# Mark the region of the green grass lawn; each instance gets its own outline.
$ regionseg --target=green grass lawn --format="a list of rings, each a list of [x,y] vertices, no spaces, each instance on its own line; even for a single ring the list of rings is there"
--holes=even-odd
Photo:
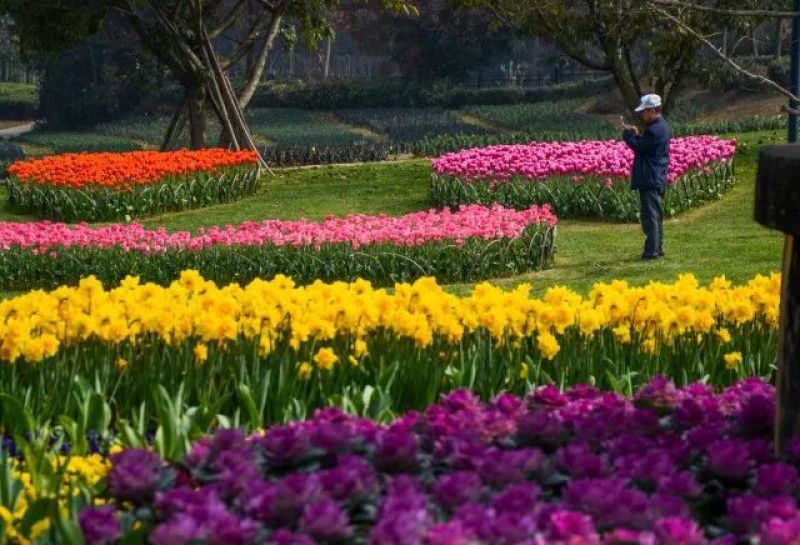
[[[531,281],[537,291],[556,284],[564,284],[584,292],[595,282],[620,278],[640,285],[652,280],[670,280],[685,272],[695,273],[703,282],[722,274],[736,281],[744,281],[758,273],[768,273],[779,269],[782,249],[782,237],[757,225],[752,218],[757,149],[761,143],[780,142],[785,138],[782,130],[739,135],[740,149],[737,159],[737,185],[723,199],[667,221],[665,227],[665,260],[643,263],[638,260],[644,240],[638,225],[623,225],[578,221],[561,221],[558,228],[556,261],[551,269],[518,277],[496,280],[504,286]],[[236,203],[145,219],[143,223],[149,227],[164,226],[171,230],[191,230],[202,226],[234,224],[244,221],[269,218],[290,219],[321,219],[330,214],[338,216],[353,213],[397,215],[430,207],[428,188],[430,169],[426,160],[277,170],[274,177],[266,175],[259,193]],[[29,218],[11,213],[3,205],[0,209],[0,220],[17,221]],[[463,291],[467,286],[453,286],[454,291]]]

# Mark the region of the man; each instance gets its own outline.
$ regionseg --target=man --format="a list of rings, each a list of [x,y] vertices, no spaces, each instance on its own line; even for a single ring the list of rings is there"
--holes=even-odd
[[[624,130],[623,139],[634,152],[631,189],[639,191],[641,225],[646,238],[642,260],[653,260],[663,256],[663,200],[666,188],[669,159],[670,130],[661,113],[661,97],[652,93],[642,97],[639,105],[634,111],[640,115],[645,127],[641,135],[638,127],[623,124]]]

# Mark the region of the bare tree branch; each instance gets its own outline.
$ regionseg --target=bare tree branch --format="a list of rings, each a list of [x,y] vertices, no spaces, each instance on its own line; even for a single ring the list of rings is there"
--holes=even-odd
[[[749,10],[737,10],[711,7],[683,1],[679,0],[650,0],[651,3],[664,7],[677,7],[686,8],[699,11],[721,15],[735,16],[756,17],[791,18],[800,16],[800,12],[773,10],[761,10],[757,9]]]
[[[239,62],[249,51],[255,44],[262,31],[262,27],[267,21],[269,10],[263,10],[258,16],[250,27],[244,40],[240,41],[237,47],[228,58],[221,62],[223,70],[227,70]]]
[[[272,19],[265,38],[256,60],[254,69],[247,82],[238,100],[239,108],[243,109],[247,107],[258,87],[266,67],[268,55],[272,48],[283,18],[283,14],[286,4],[282,2],[272,14]]]
[[[654,9],[663,16],[673,22],[680,28],[710,48],[718,56],[739,73],[749,78],[760,82],[776,90],[796,102],[800,102],[800,99],[791,92],[768,78],[751,72],[745,69],[738,64],[730,57],[723,52],[703,35],[683,22],[677,17],[671,14],[662,8],[654,5]]]
[[[209,36],[212,40],[218,37],[235,23],[238,17],[239,12],[246,2],[246,0],[237,0],[236,4],[233,6],[228,14],[216,28],[209,30]]]

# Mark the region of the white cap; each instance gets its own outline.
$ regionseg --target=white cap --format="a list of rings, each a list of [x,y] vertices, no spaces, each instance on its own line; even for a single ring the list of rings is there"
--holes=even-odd
[[[641,101],[638,107],[635,108],[635,112],[640,112],[646,109],[650,109],[654,108],[661,107],[662,103],[661,97],[656,94],[648,94],[641,97]]]

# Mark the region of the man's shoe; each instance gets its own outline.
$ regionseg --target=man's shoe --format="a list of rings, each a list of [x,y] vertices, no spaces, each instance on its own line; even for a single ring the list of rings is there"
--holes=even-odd
[[[646,254],[641,256],[641,260],[644,261],[650,261],[659,259],[662,256],[657,254],[655,255],[646,255]]]

